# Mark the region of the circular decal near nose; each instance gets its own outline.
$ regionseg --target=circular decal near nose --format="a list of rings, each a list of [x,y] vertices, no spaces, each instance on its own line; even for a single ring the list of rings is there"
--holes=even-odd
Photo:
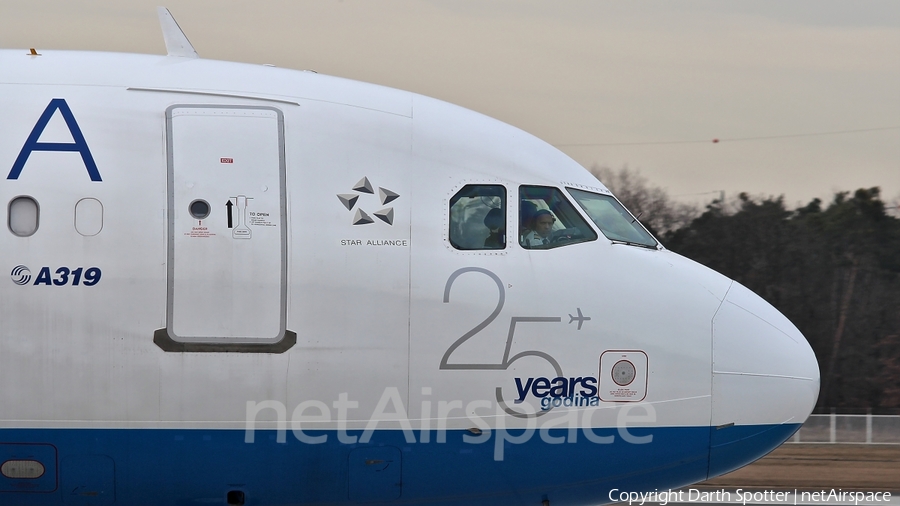
[[[619,360],[613,367],[611,373],[612,378],[615,383],[620,386],[625,386],[630,384],[634,381],[636,373],[634,365],[629,360]]]

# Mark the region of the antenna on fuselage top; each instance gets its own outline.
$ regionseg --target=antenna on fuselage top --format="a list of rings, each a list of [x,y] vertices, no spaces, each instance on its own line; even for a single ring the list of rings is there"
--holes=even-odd
[[[168,56],[191,58],[199,58],[199,56],[174,18],[167,8],[160,6],[157,9]]]

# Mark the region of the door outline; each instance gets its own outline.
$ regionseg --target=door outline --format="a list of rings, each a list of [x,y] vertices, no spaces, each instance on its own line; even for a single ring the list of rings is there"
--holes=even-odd
[[[283,353],[296,344],[297,334],[287,329],[287,258],[288,236],[285,144],[283,112],[275,107],[215,104],[176,104],[166,108],[167,205],[167,256],[166,327],[155,331],[153,341],[163,350],[169,352],[231,352],[254,353]],[[174,298],[175,211],[175,184],[173,140],[173,112],[180,108],[231,110],[262,110],[275,112],[277,120],[280,196],[279,201],[281,225],[280,230],[282,249],[281,247],[280,319],[279,334],[273,338],[227,338],[212,336],[197,338],[181,338],[173,332]]]

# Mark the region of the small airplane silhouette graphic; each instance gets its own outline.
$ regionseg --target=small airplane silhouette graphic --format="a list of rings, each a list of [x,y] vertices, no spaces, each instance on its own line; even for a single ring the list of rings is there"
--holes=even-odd
[[[579,322],[578,323],[577,331],[582,329],[583,322],[591,320],[591,318],[583,316],[583,314],[580,308],[577,308],[577,316],[573,316],[572,314],[567,315],[570,317],[569,325],[575,321]]]

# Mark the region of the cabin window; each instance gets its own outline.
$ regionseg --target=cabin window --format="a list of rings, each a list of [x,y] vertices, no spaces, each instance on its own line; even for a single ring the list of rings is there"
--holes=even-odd
[[[520,215],[519,240],[521,246],[528,249],[548,249],[597,239],[597,234],[581,216],[575,208],[559,189],[551,187],[533,186],[521,186],[519,191]]]
[[[19,196],[10,201],[8,208],[8,226],[11,232],[16,235],[22,237],[27,237],[33,235],[38,228],[39,222],[39,207],[36,201],[32,197],[24,196]]]
[[[612,241],[627,244],[651,248],[656,248],[658,243],[636,218],[629,213],[613,196],[595,193],[571,188],[567,188],[568,192],[572,195],[605,236]]]
[[[450,209],[449,240],[453,247],[460,250],[503,250],[506,246],[506,188],[501,185],[466,185],[450,199]]]
[[[92,198],[85,198],[78,201],[75,207],[75,227],[77,232],[83,236],[92,236],[96,235],[102,230],[103,224],[103,208],[102,204],[99,200]]]

